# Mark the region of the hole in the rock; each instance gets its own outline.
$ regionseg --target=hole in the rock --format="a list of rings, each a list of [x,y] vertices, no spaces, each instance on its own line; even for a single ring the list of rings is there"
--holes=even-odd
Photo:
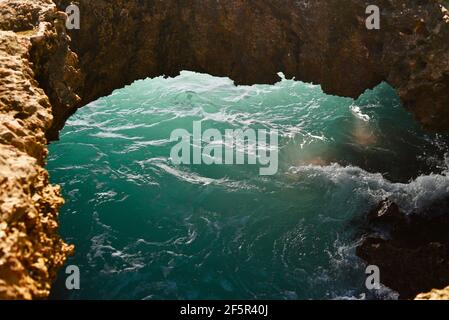
[[[275,85],[235,86],[230,79],[183,71],[179,77],[141,80],[79,110],[67,123],[58,141],[51,145],[48,166],[52,182],[61,185],[67,202],[61,212],[61,233],[66,240],[76,245],[76,254],[68,263],[78,265],[83,276],[83,289],[72,292],[65,290],[64,277],[60,277],[53,288],[53,298],[196,299],[251,299],[255,298],[294,299],[358,297],[366,293],[364,266],[354,254],[356,227],[349,222],[383,198],[390,197],[406,208],[421,203],[425,191],[421,184],[433,185],[435,193],[446,190],[449,180],[443,175],[447,137],[425,134],[402,106],[393,89],[384,83],[356,100],[325,95],[319,87],[284,79]],[[195,121],[201,121],[202,131],[213,129],[223,133],[228,129],[277,129],[279,134],[278,172],[271,176],[260,176],[258,165],[175,165],[169,156],[175,143],[169,139],[174,130],[184,129],[191,133]]]

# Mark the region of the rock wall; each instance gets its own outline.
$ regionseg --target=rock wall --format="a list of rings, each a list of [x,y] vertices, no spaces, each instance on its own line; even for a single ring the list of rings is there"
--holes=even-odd
[[[381,271],[381,280],[383,284],[399,293],[401,299],[410,299],[415,297],[418,293],[445,287],[449,282],[449,198],[439,200],[424,208],[413,212],[403,212],[399,206],[387,199],[383,201],[367,215],[367,226],[368,232],[356,250],[357,255],[363,259],[370,265],[377,265]]]
[[[73,248],[62,241],[57,234],[57,211],[63,202],[58,188],[49,184],[45,164],[47,140],[56,138],[65,121],[78,107],[140,78],[163,75],[174,76],[184,69],[231,77],[237,84],[271,83],[278,81],[277,73],[281,71],[290,78],[321,84],[326,93],[355,97],[385,80],[396,88],[405,105],[425,127],[434,130],[449,130],[449,13],[442,4],[447,4],[446,0],[234,0],[223,1],[209,0],[75,0],[81,10],[81,29],[66,33],[64,9],[72,0],[1,0],[0,5],[0,270],[0,298],[41,298],[47,296],[56,272]],[[365,10],[368,4],[377,4],[382,10],[381,31],[368,31],[365,26]]]
[[[449,130],[449,13],[443,5],[447,0],[239,0],[226,1],[206,0],[155,0],[151,1],[131,0],[97,1],[77,0],[81,13],[81,29],[71,32],[72,47],[79,55],[82,69],[86,76],[86,83],[81,95],[86,103],[138,79],[162,75],[175,76],[183,69],[230,77],[238,84],[273,83],[278,81],[277,73],[282,72],[289,78],[320,84],[327,93],[354,98],[385,80],[396,88],[405,105],[425,127],[435,130]],[[378,4],[382,13],[380,30],[369,31],[366,27],[366,9],[369,4]],[[64,9],[72,0],[55,0]],[[63,123],[55,123],[55,135]]]
[[[0,1],[0,299],[26,299],[47,297],[57,271],[73,248],[62,241],[57,232],[58,226],[57,217],[59,208],[63,203],[59,188],[49,184],[47,172],[44,168],[47,151],[47,141],[45,136],[52,123],[52,106],[49,99],[36,79],[40,72],[48,73],[42,60],[32,61],[38,55],[46,56],[45,60],[54,59],[53,50],[63,50],[62,42],[68,43],[68,37],[60,33],[55,27],[57,21],[63,22],[65,18],[50,1],[34,1]],[[69,64],[50,77],[61,77],[61,73]],[[58,91],[54,90],[49,96],[58,96]],[[69,53],[67,45],[64,50]]]

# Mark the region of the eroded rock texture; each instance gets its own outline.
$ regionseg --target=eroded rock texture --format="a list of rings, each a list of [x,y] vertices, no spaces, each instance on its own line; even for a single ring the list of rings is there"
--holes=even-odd
[[[32,63],[33,42],[45,44],[41,52],[45,54],[62,39],[54,28],[54,20],[63,18],[57,13],[53,4],[47,1],[2,1],[0,5],[0,168],[0,299],[21,299],[42,298],[48,296],[54,276],[73,248],[62,241],[57,232],[58,225],[57,218],[59,207],[64,203],[58,188],[49,184],[48,175],[44,167],[47,151],[45,134],[52,124],[52,107],[48,98],[35,78],[40,65]]]
[[[438,290],[433,290],[430,292],[421,294],[416,297],[416,300],[449,300],[449,287],[444,288],[446,289]]]
[[[355,97],[383,81],[387,81],[396,89],[407,107],[425,127],[435,130],[449,130],[449,17],[446,0],[207,0],[75,0],[81,10],[81,29],[70,32],[71,40],[65,29],[66,15],[60,11],[73,1],[66,0],[0,0],[0,294],[0,298],[31,298],[47,296],[56,271],[72,248],[64,243],[57,234],[57,211],[63,201],[57,188],[48,184],[48,174],[44,169],[47,138],[56,139],[66,119],[80,106],[140,78],[163,75],[174,76],[184,69],[230,77],[240,84],[271,83],[278,81],[277,72],[283,72],[287,77],[320,84],[327,93]],[[365,26],[365,10],[368,4],[377,4],[382,10],[381,31],[368,31]]]

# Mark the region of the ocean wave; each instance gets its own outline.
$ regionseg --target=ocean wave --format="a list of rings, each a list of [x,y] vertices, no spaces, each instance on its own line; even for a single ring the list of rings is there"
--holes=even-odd
[[[335,163],[327,166],[318,166],[314,165],[294,167],[290,168],[288,174],[298,175],[300,177],[305,177],[310,181],[314,181],[318,184],[329,184],[347,192],[356,192],[362,197],[367,197],[371,203],[375,203],[387,198],[398,203],[399,206],[408,213],[424,208],[434,202],[449,196],[449,177],[445,169],[439,174],[422,175],[408,183],[394,183],[385,178],[381,173],[370,173],[358,167],[352,166],[344,166]]]

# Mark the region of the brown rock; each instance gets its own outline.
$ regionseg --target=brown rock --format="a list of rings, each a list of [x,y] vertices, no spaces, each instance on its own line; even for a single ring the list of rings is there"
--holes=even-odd
[[[444,5],[448,6],[447,1],[385,0],[368,1],[352,0],[275,0],[181,1],[177,0],[153,1],[126,0],[102,1],[78,0],[82,15],[81,29],[70,31],[72,39],[71,48],[79,55],[81,68],[85,76],[85,85],[80,95],[84,103],[94,100],[138,79],[163,75],[175,76],[183,69],[229,77],[239,84],[272,83],[279,81],[277,73],[282,72],[289,78],[320,84],[327,93],[354,98],[385,80],[396,89],[404,104],[427,129],[449,131],[449,25]],[[381,30],[367,30],[365,23],[367,5],[377,4],[382,11]],[[70,4],[71,0],[56,0],[57,5],[62,9]],[[56,132],[63,124],[58,121],[54,124]]]
[[[443,287],[449,283],[449,233],[449,215],[435,209],[439,207],[447,209],[447,200],[443,199],[419,212],[411,213],[407,219],[398,220],[397,213],[401,211],[390,202],[382,202],[378,207],[382,213],[390,211],[390,215],[396,218],[382,220],[384,228],[380,236],[376,231],[372,231],[370,236],[363,241],[356,251],[357,255],[369,264],[379,266],[381,274],[381,283],[400,293],[401,299],[411,299],[421,292],[425,292],[435,288]],[[436,211],[430,213],[429,208]],[[377,228],[377,224],[373,226]]]
[[[30,37],[34,35],[34,28],[28,32],[21,32],[25,29],[34,27],[43,11],[56,9],[49,1],[2,1],[0,5],[0,29],[7,28],[17,32],[0,30],[0,250],[0,299],[26,299],[47,297],[57,272],[73,249],[62,241],[57,232],[57,221],[58,209],[64,203],[58,188],[49,184],[48,174],[43,167],[47,153],[45,134],[51,126],[53,117],[50,102],[36,80],[33,66],[30,62]]]
[[[414,299],[419,300],[449,300],[449,287],[445,287],[447,288],[441,290],[437,290],[435,289],[428,293],[424,293],[419,295]]]

